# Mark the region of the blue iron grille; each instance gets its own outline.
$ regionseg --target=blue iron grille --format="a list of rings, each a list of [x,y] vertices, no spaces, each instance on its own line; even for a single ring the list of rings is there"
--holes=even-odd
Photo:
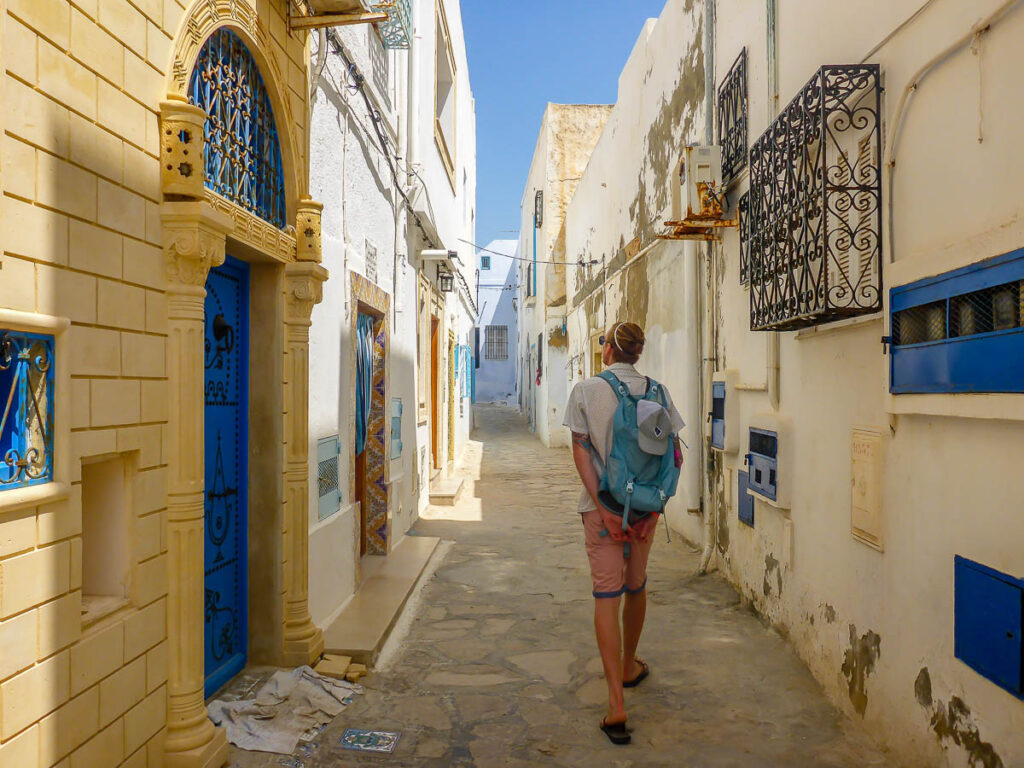
[[[190,102],[207,112],[204,132],[206,144],[205,186],[280,228],[285,225],[285,201],[283,167],[279,141],[270,100],[258,67],[242,40],[229,29],[221,28],[208,39],[201,50],[190,83]]]
[[[50,482],[53,474],[54,398],[54,340],[51,336],[5,330],[0,330],[0,432],[0,491]]]

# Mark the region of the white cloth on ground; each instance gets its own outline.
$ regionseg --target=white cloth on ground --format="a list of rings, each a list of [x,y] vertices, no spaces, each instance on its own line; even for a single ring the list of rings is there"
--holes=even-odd
[[[303,733],[328,723],[346,707],[346,699],[355,694],[362,693],[362,686],[318,674],[310,666],[304,666],[288,671],[278,671],[262,686],[254,699],[231,701],[213,700],[207,707],[209,717],[215,724],[225,728],[228,740],[237,747],[248,750],[290,754],[294,752]]]

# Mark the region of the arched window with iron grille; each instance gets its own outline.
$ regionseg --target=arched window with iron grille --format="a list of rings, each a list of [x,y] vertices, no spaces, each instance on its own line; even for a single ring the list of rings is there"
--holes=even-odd
[[[208,39],[201,49],[189,86],[190,102],[207,112],[205,127],[205,186],[280,228],[285,225],[286,213],[282,156],[272,108],[265,84],[255,61],[243,41],[229,28],[220,28]]]

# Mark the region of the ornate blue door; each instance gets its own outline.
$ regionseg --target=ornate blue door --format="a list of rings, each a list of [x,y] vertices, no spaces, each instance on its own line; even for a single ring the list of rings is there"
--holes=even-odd
[[[245,666],[247,645],[247,528],[248,388],[249,270],[247,265],[228,256],[224,265],[211,271],[206,282],[205,317],[205,526],[204,550],[205,570],[205,693],[211,695]]]

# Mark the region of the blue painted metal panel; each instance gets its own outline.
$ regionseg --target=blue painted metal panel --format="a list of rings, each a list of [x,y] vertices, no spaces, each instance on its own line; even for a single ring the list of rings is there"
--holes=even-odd
[[[750,468],[749,473],[749,488],[771,500],[777,500],[777,433],[752,427],[749,430],[749,452],[747,456]]]
[[[318,473],[318,519],[323,520],[340,510],[341,494],[339,484],[339,466],[340,440],[338,435],[333,435],[318,441],[317,451]]]
[[[726,390],[725,382],[721,381],[713,382],[712,401],[711,428],[711,444],[713,448],[724,449],[725,419],[724,421]]]
[[[933,277],[926,278],[906,285],[895,287],[890,290],[890,311],[897,311],[958,295],[996,286],[1021,279],[1024,275],[1024,248],[995,257]]]
[[[891,289],[890,294],[890,327],[894,329],[893,314],[934,303],[946,307],[946,320],[943,338],[920,343],[900,345],[894,335],[890,358],[890,392],[895,394],[914,393],[1024,393],[1024,326],[957,335],[952,327],[953,309],[977,292],[1024,281],[1024,248],[1016,251],[943,274]]]
[[[948,339],[936,342],[893,347],[890,356],[890,391],[895,394],[910,393],[1024,393],[1024,328],[1009,330]]]
[[[200,50],[189,86],[190,102],[204,110],[208,116],[205,122],[205,186],[280,228],[285,226],[286,212],[282,155],[270,99],[258,66],[242,40],[230,29],[223,27],[214,32]]]
[[[205,374],[205,528],[204,551],[205,579],[205,693],[211,695],[244,667],[247,649],[247,552],[248,404],[249,268],[245,264],[228,256],[224,265],[210,272],[206,283]]]
[[[754,498],[748,492],[749,473],[742,471],[738,471],[737,504],[738,517],[741,522],[751,527],[754,527]]]
[[[403,404],[401,398],[392,398],[391,409],[391,447],[390,458],[395,459],[400,457],[403,451],[402,428]]]
[[[55,391],[54,374],[54,336],[0,329],[0,491],[51,482],[53,477],[54,409]]]
[[[1022,618],[1024,614],[1024,582],[956,555],[955,560],[954,632],[955,656],[984,676],[1020,697],[1024,691],[1022,676]]]

